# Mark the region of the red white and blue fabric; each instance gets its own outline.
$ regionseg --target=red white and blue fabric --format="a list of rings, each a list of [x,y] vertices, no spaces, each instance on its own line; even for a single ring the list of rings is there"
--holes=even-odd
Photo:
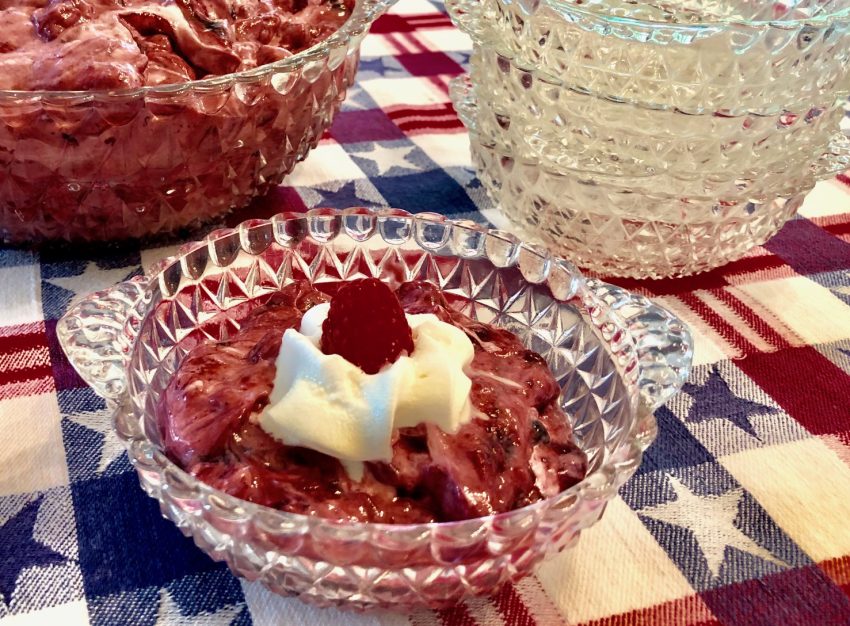
[[[106,407],[70,368],[56,344],[55,322],[75,297],[128,278],[176,249],[178,241],[159,242],[155,247],[90,248],[82,253],[55,247],[39,253],[0,248],[0,625],[204,625],[557,626],[850,625],[850,179],[840,177],[817,187],[797,219],[746,258],[699,277],[658,281],[618,281],[667,305],[690,324],[696,337],[696,366],[682,393],[658,412],[659,435],[638,473],[609,506],[601,522],[583,535],[577,546],[541,566],[538,575],[502,590],[496,597],[472,599],[449,611],[357,614],[313,608],[234,578],[223,565],[211,561],[159,514],[157,504],[143,493],[119,443],[111,432]],[[364,42],[360,75],[331,131],[281,188],[227,221],[319,206],[386,205],[484,221],[497,219],[470,166],[467,138],[449,103],[447,83],[469,60],[469,42],[452,27],[440,2],[402,0]]]

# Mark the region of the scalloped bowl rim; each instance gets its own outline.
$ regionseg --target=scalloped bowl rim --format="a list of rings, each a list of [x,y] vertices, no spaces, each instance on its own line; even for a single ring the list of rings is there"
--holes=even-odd
[[[351,38],[368,31],[371,23],[398,0],[355,0],[355,7],[346,21],[332,34],[308,48],[285,58],[253,68],[230,73],[177,83],[116,89],[90,90],[0,90],[0,103],[6,100],[21,100],[48,99],[73,100],[77,103],[84,103],[95,100],[108,102],[140,98],[146,96],[178,96],[191,91],[208,92],[229,88],[236,84],[249,84],[263,79],[272,74],[294,70],[310,61],[317,60],[329,55],[331,51],[340,45],[347,45]]]
[[[786,30],[807,26],[820,28],[832,26],[834,23],[850,19],[850,6],[809,18],[768,20],[749,20],[735,17],[710,19],[689,23],[674,23],[614,15],[575,4],[567,0],[542,0],[543,4],[547,5],[561,16],[576,14],[614,24],[636,26],[676,32],[689,32],[716,31],[720,28],[735,27],[757,30],[766,30],[775,29]]]
[[[465,525],[488,525],[515,515],[535,513],[540,509],[547,510],[573,497],[589,500],[610,500],[623,482],[617,479],[625,475],[626,480],[640,466],[645,448],[641,446],[638,434],[644,404],[637,393],[633,418],[628,434],[612,453],[627,450],[627,456],[621,460],[607,459],[578,483],[559,493],[523,507],[495,514],[462,520],[413,524],[396,524],[337,520],[284,511],[238,498],[208,485],[187,472],[171,460],[160,447],[150,440],[141,427],[141,435],[132,434],[127,436],[116,428],[118,436],[127,447],[134,468],[139,461],[132,453],[132,444],[140,444],[148,457],[155,463],[160,474],[177,472],[183,483],[199,491],[198,497],[203,499],[205,507],[211,506],[209,500],[213,498],[242,509],[253,517],[260,513],[276,523],[285,523],[293,520],[311,525],[325,525],[356,531],[372,528],[388,532],[397,532],[461,527]],[[314,209],[307,213],[282,213],[265,220],[248,220],[236,227],[216,230],[203,239],[181,246],[181,252],[153,264],[156,273],[139,279],[147,282],[145,292],[150,293],[149,286],[157,282],[159,276],[190,253],[189,249],[196,249],[239,232],[241,226],[251,228],[279,223],[293,219],[309,219],[313,213],[317,216],[347,217],[345,210]],[[360,214],[373,216],[377,220],[384,218],[403,218],[412,223],[418,222],[448,224],[463,229],[512,239],[513,243],[544,260],[562,261],[580,281],[576,295],[587,289],[583,275],[568,261],[503,231],[493,230],[465,220],[454,220],[435,214],[413,214],[390,208],[391,213],[373,212]],[[116,415],[123,413],[135,421],[136,411],[132,408],[124,410],[129,401],[127,390],[116,408]],[[603,484],[591,485],[599,476],[605,480]],[[617,465],[632,465],[624,473]],[[162,482],[159,489],[168,490],[168,483]],[[132,355],[139,344],[134,338]],[[594,489],[607,493],[591,494]],[[609,310],[608,315],[616,316],[616,312]],[[322,246],[327,242],[316,241]]]

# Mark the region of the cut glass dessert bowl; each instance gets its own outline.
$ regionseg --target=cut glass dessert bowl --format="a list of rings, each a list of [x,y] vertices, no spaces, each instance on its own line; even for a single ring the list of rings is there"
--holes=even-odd
[[[456,79],[451,97],[471,135],[472,157],[483,185],[518,231],[585,268],[609,275],[656,278],[691,274],[727,264],[773,236],[794,213],[815,183],[847,169],[850,143],[840,128],[850,84],[847,41],[850,36],[850,8],[843,2],[754,3],[734,0],[671,3],[582,0],[451,0],[446,4],[453,21],[474,40],[469,77]]]
[[[838,129],[844,114],[843,102],[833,96],[828,106],[811,105],[770,115],[688,115],[677,110],[651,109],[602,98],[551,83],[546,76],[521,67],[487,47],[475,46],[471,57],[467,91],[475,94],[478,133],[504,142],[516,156],[536,157],[550,167],[594,170],[611,175],[667,174],[670,181],[664,184],[664,190],[681,195],[712,195],[715,199],[743,192],[753,195],[781,193],[783,189],[800,189],[807,177],[812,180],[811,165],[845,139]],[[711,189],[698,186],[713,181]],[[655,181],[652,189],[660,189]]]
[[[477,42],[554,84],[601,98],[653,109],[677,110],[690,115],[708,114],[768,116],[818,106],[828,106],[838,97],[846,97],[850,91],[850,8],[844,0],[806,0],[790,3],[737,0],[688,0],[676,3],[623,0],[450,0],[447,5],[453,20]]]
[[[706,177],[698,170],[689,177],[676,178],[667,172],[633,174],[611,173],[600,167],[596,170],[560,167],[508,144],[505,133],[496,136],[481,131],[480,103],[466,77],[459,77],[452,84],[452,100],[461,120],[469,130],[471,158],[484,188],[510,221],[512,228],[526,239],[540,243],[582,267],[606,274],[639,278],[684,275],[708,270],[744,256],[753,246],[763,244],[794,216],[817,180],[833,176],[850,167],[850,143],[845,136],[833,143],[831,150],[807,166],[781,177],[783,183],[765,184],[766,177],[749,181],[728,176]]]
[[[581,531],[596,522],[619,487],[633,474],[657,430],[652,411],[680,388],[690,368],[692,348],[689,332],[679,319],[646,299],[602,282],[585,279],[568,263],[507,234],[432,214],[410,215],[401,211],[354,208],[343,211],[321,210],[245,222],[235,229],[217,231],[159,264],[152,276],[136,278],[85,298],[65,314],[56,327],[62,347],[81,376],[115,407],[115,425],[145,490],[160,503],[162,512],[214,559],[225,561],[236,574],[262,583],[275,592],[318,604],[375,607],[447,606],[469,595],[491,593],[500,585],[528,574],[546,557],[575,543]],[[267,296],[300,279],[320,288],[369,276],[391,284],[418,279],[437,285],[453,307],[478,320],[506,328],[545,359],[561,389],[560,404],[570,417],[576,440],[589,459],[586,479],[557,495],[506,513],[453,522],[414,524],[385,524],[342,522],[270,509],[219,492],[180,469],[165,455],[157,422],[157,402],[182,359],[200,341],[230,337],[244,317]]]

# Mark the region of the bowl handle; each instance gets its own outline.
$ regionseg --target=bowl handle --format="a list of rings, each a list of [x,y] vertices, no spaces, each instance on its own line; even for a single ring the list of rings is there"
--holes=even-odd
[[[619,326],[625,329],[633,342],[637,365],[636,384],[647,408],[652,412],[679,391],[689,375],[693,356],[693,343],[690,331],[682,321],[668,310],[643,296],[595,279],[587,279],[587,287],[597,302],[610,311]]]
[[[75,304],[58,321],[56,331],[60,345],[74,368],[85,382],[89,384],[98,395],[109,400],[115,400],[123,395],[127,386],[127,366],[141,317],[137,310],[138,305],[143,301],[149,282],[148,278],[140,276],[118,284],[108,289],[91,294]]]

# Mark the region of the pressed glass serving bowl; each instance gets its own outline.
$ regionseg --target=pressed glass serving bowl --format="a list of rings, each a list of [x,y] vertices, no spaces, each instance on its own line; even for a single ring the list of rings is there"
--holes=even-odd
[[[449,0],[448,7],[456,22],[478,42],[545,76],[547,81],[602,98],[657,109],[673,109],[690,114],[706,113],[771,115],[818,106],[828,106],[835,96],[846,96],[850,90],[850,5],[844,0],[804,0],[792,3],[754,2],[743,0],[688,0],[684,2],[634,2],[630,0],[516,0]]]
[[[470,61],[470,75],[478,106],[478,132],[509,144],[515,153],[532,156],[553,167],[588,169],[625,176],[667,172],[672,180],[666,187],[669,192],[694,195],[693,187],[684,183],[714,179],[727,183],[712,192],[716,197],[741,191],[744,183],[749,194],[776,193],[783,188],[799,188],[799,178],[810,173],[810,164],[843,138],[838,131],[845,110],[835,98],[828,106],[812,106],[771,115],[688,115],[676,110],[642,108],[561,87],[499,55],[493,48],[475,45]]]
[[[850,140],[841,132],[834,132],[844,115],[843,107],[837,107],[838,118],[825,122],[828,132],[814,145],[799,146],[791,135],[769,131],[759,139],[746,139],[746,130],[736,139],[721,143],[687,134],[675,135],[675,122],[671,122],[668,136],[648,134],[639,114],[625,110],[584,122],[562,112],[552,119],[529,121],[499,110],[500,96],[478,98],[481,83],[473,84],[471,75],[457,77],[451,84],[451,98],[462,123],[483,142],[526,162],[539,162],[541,167],[564,174],[579,172],[618,182],[620,186],[635,192],[737,203],[745,199],[790,195],[811,189],[817,181],[833,176],[850,167]],[[813,133],[819,133],[820,120],[836,117],[830,112],[810,121]],[[708,126],[715,135],[722,133],[712,116]],[[770,158],[759,158],[761,148],[770,151]],[[628,105],[612,104],[621,108]]]
[[[849,54],[850,7],[838,1],[771,6],[769,20],[761,13],[767,4],[728,0],[695,0],[677,4],[543,0],[448,0],[451,18],[474,39],[469,76],[455,80],[451,99],[470,132],[472,157],[483,185],[523,237],[544,244],[582,266],[603,273],[636,277],[660,277],[690,274],[723,265],[766,241],[792,216],[814,184],[847,168],[850,163],[850,140],[839,131],[844,112],[840,102],[850,88],[850,65],[840,61]]]
[[[641,278],[691,274],[711,269],[740,258],[751,248],[768,240],[794,215],[802,204],[808,189],[785,196],[769,196],[763,200],[743,196],[735,201],[676,196],[668,194],[636,191],[630,185],[635,179],[600,176],[585,172],[552,171],[533,159],[513,158],[470,132],[471,157],[484,188],[500,207],[516,232],[527,239],[539,242],[578,265],[604,274]]]
[[[788,174],[786,180],[771,187],[760,181],[704,177],[697,173],[690,177],[675,178],[668,172],[632,176],[554,166],[537,157],[512,150],[503,136],[492,137],[479,132],[479,104],[466,77],[459,77],[452,85],[451,96],[460,117],[469,130],[471,157],[481,183],[516,231],[527,239],[540,243],[577,264],[601,273],[639,278],[685,275],[708,270],[742,257],[749,249],[768,240],[794,215],[817,180],[850,168],[850,142],[843,136],[832,144],[832,150],[806,167]]]
[[[122,90],[79,92],[0,92],[0,241],[34,245],[47,240],[114,240],[165,232],[215,218],[279,183],[318,141],[331,122],[357,71],[360,44],[371,24],[395,0],[355,0],[352,14],[342,27],[318,45],[282,60],[246,71],[177,84]]]
[[[526,575],[544,558],[574,543],[583,529],[595,523],[619,487],[635,471],[657,428],[651,411],[677,391],[687,376],[693,348],[687,328],[665,309],[612,285],[583,278],[570,264],[504,233],[430,214],[412,216],[401,211],[354,208],[339,212],[328,209],[246,222],[234,229],[218,231],[159,264],[152,276],[137,278],[83,299],[57,323],[60,344],[81,376],[115,406],[115,426],[146,491],[160,502],[162,512],[214,559],[224,560],[237,575],[264,583],[271,590],[321,605],[344,605],[357,608],[449,605],[468,595],[491,593],[501,584]],[[562,389],[561,403],[573,422],[576,438],[590,459],[587,479],[554,497],[508,513],[458,522],[404,525],[337,522],[274,510],[231,497],[196,480],[171,462],[162,451],[155,409],[158,397],[187,351],[200,341],[228,337],[251,308],[295,279],[307,279],[320,286],[372,275],[390,283],[423,279],[439,286],[453,305],[476,319],[508,328],[547,360]]]

